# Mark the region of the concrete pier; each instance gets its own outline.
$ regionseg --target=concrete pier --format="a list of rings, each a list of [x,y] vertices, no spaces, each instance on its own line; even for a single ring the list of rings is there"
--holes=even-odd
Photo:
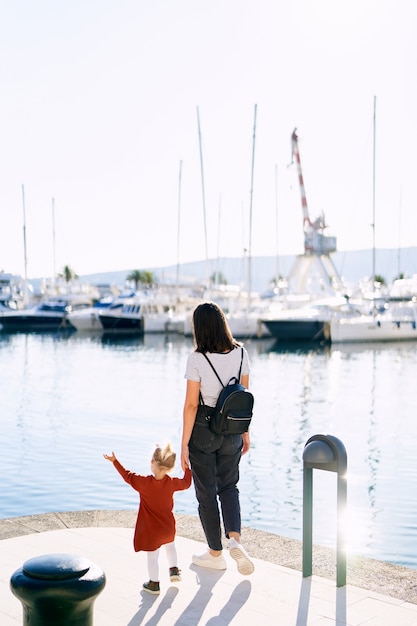
[[[0,520],[0,623],[4,626],[16,626],[22,623],[22,607],[10,590],[10,576],[25,560],[45,553],[62,552],[76,553],[91,559],[102,567],[107,577],[107,586],[95,603],[94,626],[132,626],[144,623],[165,626],[227,625],[252,626],[257,622],[286,626],[331,625],[404,626],[417,624],[417,570],[359,557],[347,556],[347,584],[341,588],[336,587],[336,550],[317,546],[313,547],[313,575],[305,580],[302,576],[302,545],[300,541],[248,528],[242,529],[242,542],[255,563],[255,572],[247,578],[238,574],[235,563],[226,550],[227,570],[215,572],[191,565],[191,555],[203,552],[206,546],[199,519],[193,516],[177,515],[177,544],[178,558],[183,580],[177,584],[170,583],[164,551],[160,553],[160,574],[161,594],[153,597],[140,589],[147,578],[146,554],[142,552],[135,554],[133,550],[133,529],[136,518],[136,510],[111,511],[102,510],[45,514]]]

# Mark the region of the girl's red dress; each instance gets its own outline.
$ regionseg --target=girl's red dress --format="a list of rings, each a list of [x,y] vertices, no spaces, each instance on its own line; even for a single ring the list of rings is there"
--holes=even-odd
[[[116,459],[113,464],[125,481],[140,494],[140,501],[134,536],[134,551],[154,551],[162,545],[175,541],[176,525],[173,509],[174,505],[173,494],[177,491],[188,489],[191,484],[191,470],[185,470],[183,478],[178,478],[167,475],[161,480],[157,480],[153,475],[143,476],[128,470]]]

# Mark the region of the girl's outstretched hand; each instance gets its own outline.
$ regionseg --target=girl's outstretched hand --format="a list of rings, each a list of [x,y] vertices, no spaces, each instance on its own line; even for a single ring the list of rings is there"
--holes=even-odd
[[[104,453],[103,455],[105,459],[111,462],[114,462],[116,459],[116,457],[113,451],[110,455]]]

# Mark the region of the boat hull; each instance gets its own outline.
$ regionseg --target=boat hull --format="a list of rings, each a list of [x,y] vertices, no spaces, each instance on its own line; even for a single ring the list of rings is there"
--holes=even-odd
[[[115,316],[103,314],[100,314],[99,317],[102,327],[106,332],[118,330],[125,331],[132,331],[143,334],[144,330],[144,322],[143,318],[132,318],[120,316]]]
[[[103,327],[100,321],[99,317],[98,308],[91,308],[87,310],[82,312],[72,313],[69,314],[68,319],[71,325],[74,326],[77,331],[89,331],[103,330]]]
[[[0,315],[0,325],[4,333],[5,332],[10,332],[51,331],[72,328],[65,315],[54,316],[52,315],[40,315],[22,314],[18,315],[6,314]]]
[[[330,323],[331,343],[375,342],[381,342],[404,341],[417,340],[417,325],[415,321],[393,320],[387,320],[383,319],[377,320],[359,318],[356,320],[335,320]]]
[[[301,319],[293,319],[289,320],[261,320],[267,328],[271,336],[278,340],[286,341],[312,341],[323,342],[329,340],[329,325],[328,321],[321,320]]]

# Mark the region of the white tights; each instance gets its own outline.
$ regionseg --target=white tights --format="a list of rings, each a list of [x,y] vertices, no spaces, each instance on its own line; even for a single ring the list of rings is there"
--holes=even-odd
[[[148,571],[150,580],[155,582],[159,582],[159,562],[158,564],[160,548],[153,551],[148,551],[147,554]],[[172,542],[164,545],[165,547],[169,568],[173,567],[177,567],[177,554],[175,544],[176,543]]]

